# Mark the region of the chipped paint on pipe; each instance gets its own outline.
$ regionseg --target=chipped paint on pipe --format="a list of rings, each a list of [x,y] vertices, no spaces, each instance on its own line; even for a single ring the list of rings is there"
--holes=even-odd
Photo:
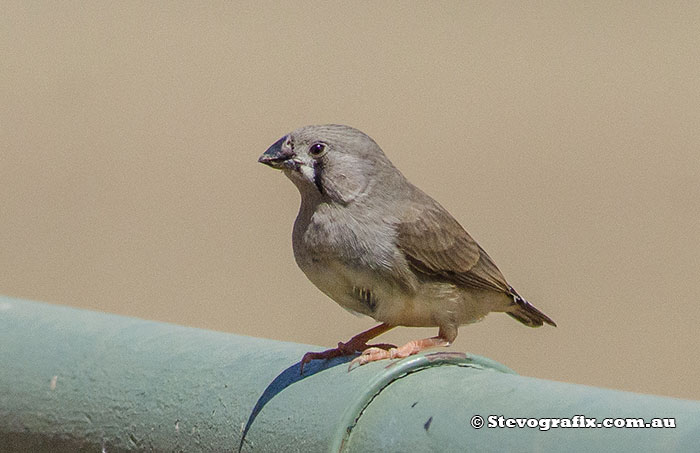
[[[372,363],[347,373],[347,358],[313,362],[299,375],[299,357],[314,347],[221,333],[53,305],[0,297],[0,451],[163,451],[338,451],[563,450],[693,450],[700,427],[700,402],[650,396],[523,377],[495,362],[481,357],[452,352],[429,352],[398,361]],[[471,428],[470,421],[475,415],[515,417],[675,417],[676,429],[595,429]]]

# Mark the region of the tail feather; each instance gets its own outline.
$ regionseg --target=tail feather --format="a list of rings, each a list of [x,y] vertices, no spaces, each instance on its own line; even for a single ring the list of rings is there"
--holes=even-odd
[[[550,318],[522,297],[511,287],[510,289],[513,297],[513,305],[510,311],[505,312],[513,318],[530,327],[540,327],[545,323],[550,325],[556,327],[556,323]]]

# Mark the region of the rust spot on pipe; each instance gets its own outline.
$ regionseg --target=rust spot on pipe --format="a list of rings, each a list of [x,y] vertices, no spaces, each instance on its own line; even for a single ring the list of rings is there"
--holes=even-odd
[[[467,359],[467,354],[462,352],[437,352],[433,353],[427,354],[425,356],[430,362],[437,361],[449,360],[454,359]]]

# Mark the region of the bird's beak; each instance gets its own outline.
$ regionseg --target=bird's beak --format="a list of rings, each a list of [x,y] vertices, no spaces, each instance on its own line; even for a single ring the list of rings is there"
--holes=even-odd
[[[258,162],[262,163],[274,168],[280,168],[290,167],[292,162],[291,159],[296,156],[294,152],[288,144],[288,137],[284,136],[268,148],[266,152],[259,157]]]

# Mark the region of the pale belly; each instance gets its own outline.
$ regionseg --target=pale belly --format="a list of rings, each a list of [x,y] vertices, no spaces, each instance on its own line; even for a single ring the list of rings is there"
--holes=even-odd
[[[301,269],[315,286],[344,308],[352,312],[367,315],[378,321],[394,325],[417,327],[439,327],[447,324],[458,325],[472,323],[480,320],[491,311],[500,311],[511,302],[505,296],[489,291],[466,291],[448,283],[419,283],[413,291],[387,281],[374,272],[351,269],[334,261],[310,262],[298,263]]]

